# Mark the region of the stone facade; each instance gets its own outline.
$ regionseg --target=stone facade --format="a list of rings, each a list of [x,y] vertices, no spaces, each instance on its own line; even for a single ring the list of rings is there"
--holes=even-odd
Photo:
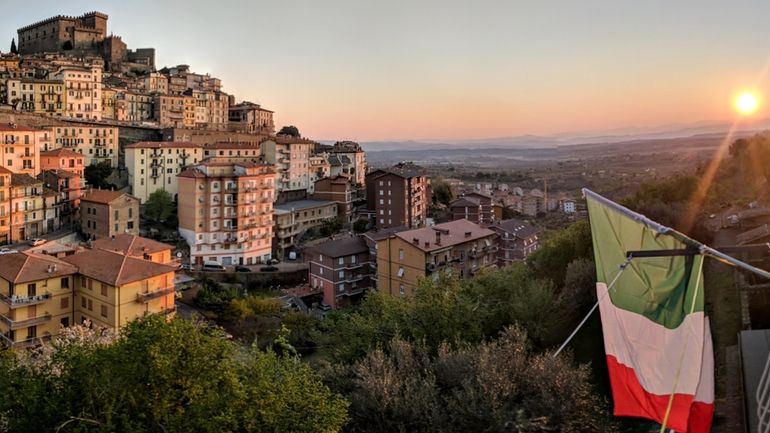
[[[139,235],[139,200],[131,195],[121,192],[94,189],[86,193],[81,199],[81,231],[88,239],[100,239],[123,233]]]

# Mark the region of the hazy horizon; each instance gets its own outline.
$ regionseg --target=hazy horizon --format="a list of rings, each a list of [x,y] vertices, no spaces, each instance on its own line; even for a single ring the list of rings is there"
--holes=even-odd
[[[6,52],[17,28],[58,14],[77,15],[96,9],[110,15],[108,32],[121,35],[130,48],[155,47],[157,67],[188,63],[196,72],[209,73],[222,79],[225,92],[235,94],[238,101],[250,100],[276,111],[276,126],[295,124],[306,137],[366,141],[433,140],[458,140],[527,135],[556,135],[571,131],[600,131],[702,122],[731,122],[734,117],[732,101],[739,90],[756,89],[761,93],[768,83],[763,75],[769,53],[761,42],[770,39],[770,29],[762,20],[770,14],[770,3],[756,1],[724,2],[668,2],[620,3],[604,0],[534,4],[503,2],[420,1],[373,4],[348,0],[268,3],[234,0],[217,3],[215,8],[200,1],[134,2],[105,2],[74,0],[66,3],[39,0],[33,8],[20,4],[6,7],[0,20],[6,32],[0,35],[0,51]],[[762,107],[755,117],[764,118],[770,112]]]

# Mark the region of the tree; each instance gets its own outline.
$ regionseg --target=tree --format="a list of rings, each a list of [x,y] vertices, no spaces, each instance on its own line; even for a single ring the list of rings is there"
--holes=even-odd
[[[583,258],[593,259],[593,250],[590,227],[587,219],[572,224],[565,229],[558,231],[550,238],[544,241],[539,249],[527,258],[527,262],[535,275],[540,275],[551,280],[557,288],[564,285],[568,264],[576,259]]]
[[[526,335],[520,328],[512,327],[502,331],[499,340],[477,344],[462,344],[455,348],[444,345],[435,356],[426,345],[395,338],[383,347],[371,351],[366,357],[352,365],[328,368],[326,381],[349,396],[351,420],[349,430],[353,432],[462,432],[473,431],[496,432],[610,432],[616,430],[610,423],[601,398],[590,384],[590,370],[588,366],[574,367],[568,357],[553,358],[547,353],[535,353],[529,346]]]
[[[168,219],[175,211],[176,207],[171,194],[164,190],[160,189],[150,194],[150,195],[145,203],[145,214],[149,219],[158,223],[162,223]]]
[[[442,179],[439,178],[432,181],[431,184],[433,195],[432,200],[434,204],[442,204],[448,207],[453,199],[453,194],[449,184]]]
[[[278,133],[278,135],[286,135],[298,138],[301,137],[300,133],[297,127],[293,125],[288,125],[290,126],[285,126],[281,128],[281,129]]]
[[[365,219],[357,219],[353,224],[353,228],[354,232],[358,233],[362,233],[366,231],[369,226],[369,221]]]
[[[296,357],[242,348],[225,338],[221,331],[208,329],[202,324],[179,319],[168,321],[157,314],[129,323],[117,339],[100,339],[99,334],[88,336],[89,330],[81,331],[88,337],[56,339],[31,355],[23,356],[8,352],[0,353],[0,387],[14,391],[0,401],[0,423],[10,431],[27,432],[50,431],[83,431],[106,432],[116,431],[215,432],[279,432],[302,431],[318,432],[339,431],[346,421],[346,401],[323,385],[318,375]]]
[[[113,170],[109,161],[102,161],[97,163],[93,163],[86,167],[85,166],[84,175],[87,183],[93,187],[101,189],[109,189],[111,185],[107,181],[107,179],[111,174]]]
[[[344,221],[339,217],[335,217],[323,221],[319,231],[322,236],[330,236],[334,234],[339,232],[344,226]]]
[[[18,50],[16,45],[15,38],[12,38],[12,40],[10,48],[10,53],[14,54],[18,54]]]

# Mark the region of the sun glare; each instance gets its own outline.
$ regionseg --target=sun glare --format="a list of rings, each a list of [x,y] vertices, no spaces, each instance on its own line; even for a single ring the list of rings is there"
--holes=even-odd
[[[753,114],[757,109],[759,104],[757,96],[752,93],[746,92],[740,94],[735,101],[735,105],[736,109],[740,114],[747,115]]]

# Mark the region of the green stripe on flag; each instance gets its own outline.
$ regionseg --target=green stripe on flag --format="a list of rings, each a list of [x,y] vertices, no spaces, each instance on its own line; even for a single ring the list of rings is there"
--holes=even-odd
[[[695,278],[701,267],[702,255],[697,256],[649,257],[632,259],[626,270],[620,276],[609,296],[616,307],[643,315],[653,321],[667,328],[672,329],[679,327],[692,306],[692,294],[697,294],[694,312],[703,311],[704,307],[702,279]],[[658,233],[651,228],[587,196],[590,225],[591,226],[598,281],[608,283],[617,272],[618,266],[626,261],[626,251],[684,249],[688,245],[672,236]],[[700,290],[695,290],[699,280]]]

